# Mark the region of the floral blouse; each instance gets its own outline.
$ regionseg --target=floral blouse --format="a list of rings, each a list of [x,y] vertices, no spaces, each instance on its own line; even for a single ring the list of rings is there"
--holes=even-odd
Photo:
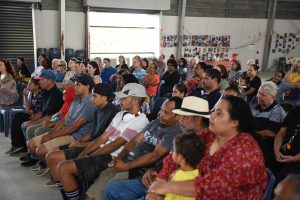
[[[188,80],[184,82],[184,84],[187,88],[187,96],[191,95],[197,88],[202,87],[202,82],[201,78],[199,78],[195,76],[192,77]]]
[[[230,83],[234,81],[238,82],[241,75],[242,74],[238,71],[232,70],[228,72],[228,76],[227,81]]]
[[[196,199],[208,199],[212,200],[217,199],[227,200],[237,199],[258,200],[263,199],[263,193],[267,183],[267,174],[262,153],[257,143],[249,134],[241,133],[225,144],[225,145],[212,155],[209,155],[209,150],[216,136],[212,132],[206,129],[198,134],[206,146],[205,154],[198,166],[201,173],[195,180],[194,184],[196,191]],[[163,169],[158,173],[158,178],[168,180],[170,175],[177,169],[176,164],[172,161],[172,156],[171,154],[165,158],[163,162]]]
[[[1,80],[0,81],[0,105],[10,105],[14,103],[18,100],[18,93],[17,89],[16,82],[13,77],[9,74],[8,74]]]

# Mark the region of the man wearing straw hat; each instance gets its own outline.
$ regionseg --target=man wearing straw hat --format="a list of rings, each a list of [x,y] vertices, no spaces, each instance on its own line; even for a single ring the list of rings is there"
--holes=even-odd
[[[180,115],[180,120],[179,120],[182,131],[186,134],[193,132],[198,132],[206,128],[208,123],[209,114],[210,114],[209,106],[207,101],[198,97],[188,96],[183,99],[182,105],[180,109],[173,110],[173,113]],[[106,190],[104,199],[108,200],[123,199],[142,199],[146,196],[148,188],[155,180],[156,176],[156,171],[153,169],[149,169],[144,175],[142,179],[123,180],[112,182],[106,186]],[[172,159],[172,154],[170,154],[163,160]],[[155,199],[155,197],[151,198],[148,193],[149,199]],[[161,169],[155,169],[159,171]]]

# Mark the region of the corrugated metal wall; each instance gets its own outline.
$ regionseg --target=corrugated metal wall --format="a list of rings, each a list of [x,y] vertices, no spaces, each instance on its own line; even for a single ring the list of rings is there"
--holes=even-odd
[[[34,68],[34,45],[33,38],[32,15],[31,3],[16,3],[4,2],[0,1],[0,57],[10,60],[16,66],[16,61],[18,57],[23,57],[26,59],[27,65],[32,71]]]

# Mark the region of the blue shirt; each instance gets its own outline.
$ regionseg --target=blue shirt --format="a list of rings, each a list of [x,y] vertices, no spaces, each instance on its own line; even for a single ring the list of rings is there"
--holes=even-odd
[[[138,71],[134,71],[133,74],[139,81],[143,80],[144,78],[147,74],[147,72],[142,68],[141,67]]]
[[[114,69],[114,68],[110,66],[110,67],[102,69],[101,78],[103,83],[107,83],[111,84],[110,79],[109,81],[110,76],[116,73],[116,69]]]
[[[56,72],[56,82],[62,82],[64,78],[66,73]]]
[[[97,108],[91,103],[91,99],[92,95],[90,94],[82,99],[78,97],[73,101],[70,107],[69,111],[69,115],[65,122],[65,126],[67,126],[75,122],[79,118],[83,119],[87,121],[87,123],[82,126],[71,135],[75,138],[73,139],[79,139],[93,129],[93,118],[94,118],[93,114]]]

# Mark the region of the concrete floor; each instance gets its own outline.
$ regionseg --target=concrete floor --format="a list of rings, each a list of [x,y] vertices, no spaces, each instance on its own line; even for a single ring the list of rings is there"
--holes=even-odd
[[[8,155],[4,153],[10,148],[10,137],[4,137],[4,133],[0,132],[0,194],[0,200],[54,200],[58,200],[62,199],[62,198],[59,192],[56,188],[48,188],[43,185],[48,181],[48,177],[38,177],[34,175],[30,168],[22,167],[20,165],[19,157],[13,157]]]

